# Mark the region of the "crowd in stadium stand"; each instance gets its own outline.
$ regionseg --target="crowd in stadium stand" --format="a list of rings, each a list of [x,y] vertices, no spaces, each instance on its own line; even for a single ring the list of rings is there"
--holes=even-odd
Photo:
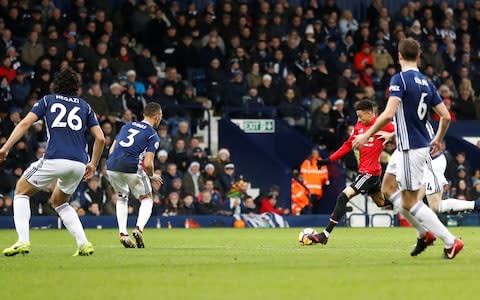
[[[210,108],[215,114],[245,117],[279,117],[309,135],[322,149],[334,150],[348,134],[355,119],[353,105],[358,99],[368,98],[377,102],[380,111],[385,105],[390,77],[398,71],[396,47],[400,39],[409,36],[422,43],[421,69],[436,85],[454,120],[480,120],[480,100],[474,88],[480,86],[480,0],[469,5],[457,0],[454,7],[449,7],[446,0],[437,5],[433,0],[412,1],[402,6],[399,12],[391,12],[378,0],[374,0],[367,9],[365,19],[356,20],[349,9],[341,10],[333,0],[205,1],[128,0],[114,7],[107,1],[74,0],[57,8],[52,0],[1,0],[0,7],[0,145],[4,142],[19,121],[43,95],[47,94],[55,71],[71,67],[80,74],[82,83],[81,94],[96,111],[106,138],[105,158],[115,136],[122,124],[141,118],[143,106],[152,100],[162,105],[165,119],[158,131],[161,141],[154,166],[165,177],[163,186],[154,183],[154,215],[199,214],[230,214],[239,209],[244,212],[273,211],[289,214],[289,209],[276,207],[275,187],[260,201],[252,201],[245,192],[246,183],[237,177],[227,149],[222,149],[213,158],[210,149],[203,149],[195,131],[208,125],[203,111]],[[11,152],[7,161],[0,166],[0,215],[12,215],[12,191],[18,178],[29,164],[43,155],[46,144],[45,126],[40,119]],[[73,199],[81,215],[114,215],[116,196],[107,182],[104,163],[99,167],[98,175],[81,186]],[[452,185],[445,188],[445,194],[468,200],[478,199],[480,192],[480,170],[472,170],[463,154],[449,158],[448,177]],[[48,202],[48,189],[31,198],[34,215],[56,214]],[[132,214],[136,212],[135,201],[130,201]]]

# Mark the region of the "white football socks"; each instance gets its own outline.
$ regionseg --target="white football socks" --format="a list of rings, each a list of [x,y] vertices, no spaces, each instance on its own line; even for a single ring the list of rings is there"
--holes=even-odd
[[[417,219],[417,218],[412,215],[408,210],[401,207],[399,212],[401,213],[403,217],[405,217],[412,226],[414,226],[417,232],[417,238],[421,238],[422,237],[426,234],[427,230],[425,228]]]
[[[117,201],[116,204],[116,215],[120,234],[127,235],[128,235],[127,227],[128,213],[128,198],[127,198],[123,196],[119,196]]]
[[[29,226],[31,214],[30,207],[30,200],[28,196],[22,195],[15,195],[14,198],[13,204],[14,218],[14,222],[15,226],[18,236],[18,242],[24,243],[29,241]]]
[[[65,203],[55,208],[56,211],[59,215],[63,223],[66,228],[75,239],[79,249],[83,246],[88,243],[83,227],[77,214],[75,210],[67,203]]]
[[[145,199],[141,200],[141,205],[140,205],[138,217],[136,226],[142,231],[147,223],[151,215],[153,206],[153,201],[150,197]]]
[[[474,209],[475,201],[469,201],[450,198],[443,200],[440,201],[439,208],[439,212],[443,212],[458,211],[472,210]]]
[[[456,237],[452,235],[448,230],[440,221],[437,216],[430,208],[420,201],[413,206],[410,210],[411,214],[419,220],[428,230],[433,232],[435,236],[439,237],[445,243],[445,248],[449,248],[453,246]]]

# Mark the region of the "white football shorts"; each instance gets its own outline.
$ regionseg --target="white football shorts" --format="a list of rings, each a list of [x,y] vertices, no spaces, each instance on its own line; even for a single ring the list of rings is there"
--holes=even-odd
[[[447,164],[446,156],[442,154],[442,155],[430,160],[430,164],[427,159],[427,167],[424,174],[424,182],[426,189],[426,195],[431,195],[443,191],[443,186],[448,183],[448,182],[445,176],[445,172]]]
[[[390,159],[386,172],[395,175],[398,184],[401,191],[406,190],[414,191],[420,189],[424,183],[424,175],[427,164],[427,160],[430,160],[429,147],[413,149],[403,151],[395,151]]]
[[[426,195],[434,194],[443,190],[443,186],[448,182],[445,177],[446,164],[447,164],[446,160],[445,155],[442,154],[434,159],[429,159],[430,155],[427,156],[427,162],[425,166],[423,181],[425,185],[426,189]],[[399,157],[402,155],[400,151],[395,150],[392,154],[389,161],[385,172],[393,175],[397,177],[398,167],[399,165],[403,165],[399,161]]]
[[[142,170],[136,173],[126,173],[114,171],[107,170],[108,179],[116,193],[117,192],[127,197],[130,191],[137,199],[140,197],[152,192],[150,180],[146,173]]]
[[[42,158],[37,161],[32,163],[24,172],[23,177],[31,184],[39,189],[44,189],[53,182],[56,181],[59,188],[66,194],[71,195],[76,189],[83,178],[86,169],[86,165],[80,162],[66,159],[44,159]]]

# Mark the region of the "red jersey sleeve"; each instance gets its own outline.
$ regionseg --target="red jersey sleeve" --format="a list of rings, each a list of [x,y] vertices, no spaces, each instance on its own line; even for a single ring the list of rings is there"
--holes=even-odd
[[[382,128],[381,131],[392,132],[396,131],[395,130],[394,126],[392,122],[390,122]]]
[[[329,158],[331,161],[335,161],[340,159],[343,157],[352,150],[352,143],[354,139],[357,134],[357,126],[355,126],[354,130],[347,140],[346,140],[340,148],[332,154],[331,154]]]

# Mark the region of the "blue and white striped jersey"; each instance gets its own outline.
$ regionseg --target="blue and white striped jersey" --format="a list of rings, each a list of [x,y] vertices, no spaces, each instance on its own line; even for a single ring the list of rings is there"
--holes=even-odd
[[[122,127],[116,138],[116,144],[114,149],[107,161],[107,170],[127,173],[136,173],[141,167],[145,153],[146,152],[151,152],[155,153],[159,146],[160,140],[156,131],[148,122],[144,121],[140,122],[134,122],[126,124]]]
[[[398,150],[405,150],[428,147],[431,141],[431,137],[426,125],[429,110],[442,102],[442,100],[435,87],[418,69],[410,69],[396,74],[391,79],[389,88],[390,96],[399,97],[400,103],[395,115],[397,146]]]
[[[99,125],[94,112],[86,101],[78,97],[74,97],[55,94],[51,94],[45,96],[34,105],[31,112],[37,115],[39,119],[44,118],[48,137],[46,152],[45,151],[44,159],[67,159],[87,163],[89,159],[87,151],[86,131],[94,126]]]

